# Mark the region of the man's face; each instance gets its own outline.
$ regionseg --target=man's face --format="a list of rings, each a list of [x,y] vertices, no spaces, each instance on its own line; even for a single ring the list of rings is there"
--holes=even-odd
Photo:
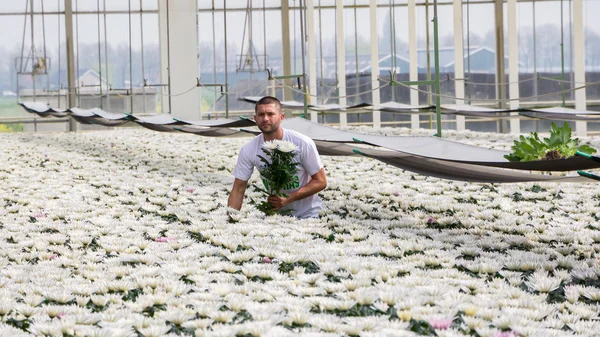
[[[256,105],[255,120],[257,125],[261,132],[265,134],[270,134],[274,133],[278,130],[281,123],[284,118],[284,116],[275,104],[262,104],[257,106]]]

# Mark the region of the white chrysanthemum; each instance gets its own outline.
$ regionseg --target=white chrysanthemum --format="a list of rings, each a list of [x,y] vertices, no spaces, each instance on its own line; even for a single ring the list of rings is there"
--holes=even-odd
[[[580,290],[578,286],[566,286],[564,289],[565,294],[565,298],[571,303],[575,303],[579,300],[580,294]]]
[[[218,311],[210,313],[210,318],[216,322],[221,323],[227,323],[231,321],[237,314],[235,312],[229,311]]]
[[[375,302],[372,304],[373,308],[383,313],[386,313],[388,310],[390,306],[387,304],[383,302],[379,301]]]
[[[340,283],[325,282],[321,285],[328,294],[334,294],[340,292],[342,292],[346,290],[346,286]]]
[[[326,278],[322,274],[318,273],[315,273],[311,274],[302,274],[297,276],[298,279],[304,283],[306,283],[312,285],[319,283],[325,280]]]
[[[595,301],[600,301],[600,289],[595,288],[591,287],[586,287],[582,289],[581,294],[584,297],[590,300]]]
[[[293,323],[297,325],[302,325],[306,324],[311,316],[311,315],[308,311],[302,310],[294,310],[287,313],[288,321],[288,323]]]
[[[206,302],[205,300],[194,305],[194,307],[198,315],[203,318],[210,318],[213,313],[218,311],[221,307],[222,303],[214,301]]]
[[[279,151],[287,153],[295,151],[297,148],[293,143],[286,141],[279,141],[278,145],[278,149]]]
[[[598,318],[598,313],[595,305],[580,304],[578,305],[569,305],[568,308],[572,313],[581,317],[582,319],[587,320],[597,320]]]
[[[194,330],[201,329],[203,330],[212,325],[213,321],[210,319],[194,319],[196,320],[192,320],[182,323],[182,327]]]
[[[165,324],[159,325],[155,324],[147,327],[138,329],[139,332],[142,336],[147,337],[158,337],[163,336],[168,333],[171,328],[170,326],[164,325]]]
[[[241,221],[244,217],[244,213],[236,209],[235,209],[228,207],[227,208],[227,213],[230,218],[235,222],[237,222]],[[207,210],[205,213],[211,210]]]
[[[559,288],[562,280],[560,278],[552,277],[548,276],[547,272],[540,272],[538,271],[531,275],[526,282],[527,286],[532,289],[541,293],[548,293]]]
[[[593,336],[597,335],[600,330],[600,323],[596,321],[579,321],[567,324],[568,327],[578,335],[583,336]]]
[[[109,302],[110,298],[109,296],[103,295],[91,295],[89,299],[91,300],[93,304],[99,307],[103,307]]]
[[[279,146],[279,141],[275,140],[271,140],[273,141],[268,141],[264,142],[263,147],[264,148],[271,151],[277,149]]]
[[[232,294],[234,295],[227,296],[226,298],[228,302],[226,305],[231,311],[238,313],[246,309],[247,305],[245,298],[245,297],[242,296],[237,294]]]
[[[15,306],[15,310],[24,317],[28,318],[36,315],[39,314],[40,310],[39,308],[28,306],[30,305],[25,304],[22,304]],[[1,314],[3,316],[7,314],[8,312]]]
[[[28,328],[29,332],[35,335],[40,336],[53,336],[62,335],[60,327],[56,322],[35,322]]]
[[[362,305],[370,305],[374,303],[379,297],[379,296],[378,292],[374,289],[370,288],[360,288],[349,294],[356,302]]]
[[[320,328],[320,329],[325,332],[338,333],[343,331],[343,324],[334,316],[329,315],[325,316],[313,316],[309,318],[309,324],[316,327]]]
[[[257,252],[253,250],[243,250],[241,251],[232,253],[227,256],[228,260],[234,263],[240,263],[247,262],[253,259],[257,256],[258,256],[258,252]]]

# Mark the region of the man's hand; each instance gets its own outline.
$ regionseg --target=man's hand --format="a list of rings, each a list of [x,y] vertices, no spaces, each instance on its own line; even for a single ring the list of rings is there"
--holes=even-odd
[[[323,168],[319,171],[311,176],[311,180],[304,186],[294,192],[290,193],[288,197],[279,197],[272,195],[268,197],[267,201],[277,210],[292,202],[302,199],[317,193],[322,190],[326,187],[326,180],[325,171]]]
[[[274,208],[276,210],[278,210],[285,206],[285,205],[289,203],[289,202],[288,198],[275,196],[276,195],[270,195],[267,200]]]

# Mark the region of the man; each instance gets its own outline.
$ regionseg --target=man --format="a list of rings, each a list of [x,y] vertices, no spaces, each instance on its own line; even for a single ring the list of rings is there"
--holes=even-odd
[[[269,196],[267,200],[276,210],[292,210],[291,215],[300,218],[318,217],[319,211],[322,207],[322,203],[317,193],[326,187],[326,175],[314,141],[308,137],[292,130],[285,130],[280,125],[284,118],[281,109],[281,102],[276,97],[266,96],[259,100],[255,107],[255,121],[261,133],[248,143],[242,147],[233,174],[235,178],[232,190],[228,200],[228,206],[235,209],[240,210],[242,205],[247,183],[251,176],[255,167],[259,169],[262,164],[258,155],[263,155],[262,146],[266,141],[279,140],[289,141],[296,146],[295,160],[299,163],[296,177],[299,182],[299,188],[283,191],[288,197]]]

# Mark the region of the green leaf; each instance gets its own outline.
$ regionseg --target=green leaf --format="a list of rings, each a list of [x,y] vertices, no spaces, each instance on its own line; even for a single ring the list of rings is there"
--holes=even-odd
[[[578,151],[588,154],[592,154],[597,152],[597,150],[593,148],[588,145],[582,145],[577,148]]]
[[[579,146],[579,138],[572,138],[572,130],[566,121],[563,126],[559,127],[553,122],[550,129],[550,137],[540,140],[537,132],[532,132],[529,137],[520,136],[519,140],[515,141],[512,147],[512,153],[504,156],[507,160],[513,162],[522,162],[549,159],[568,158],[574,156],[578,150],[587,153],[594,153],[597,151],[587,145]]]
[[[431,336],[438,336],[433,328],[427,321],[411,319],[409,323],[409,325],[408,329],[411,331],[416,333],[420,335]]]

